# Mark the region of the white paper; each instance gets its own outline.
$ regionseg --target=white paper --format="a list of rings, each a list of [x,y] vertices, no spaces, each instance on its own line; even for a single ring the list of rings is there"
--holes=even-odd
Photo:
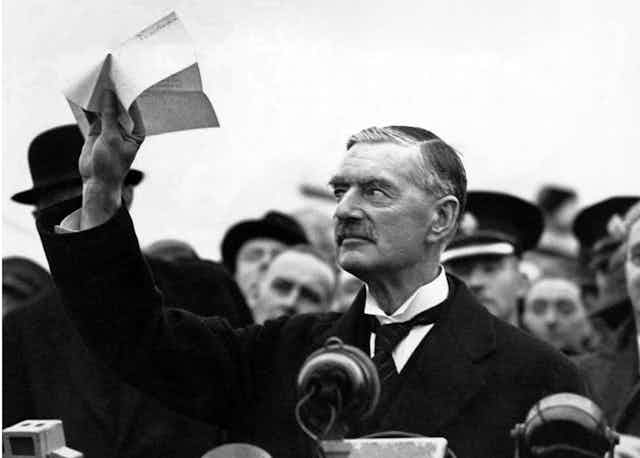
[[[80,74],[63,92],[80,127],[86,137],[90,122],[90,113],[102,113],[102,92],[108,88],[116,94],[120,106],[119,119],[122,126],[130,133],[134,124],[128,112],[134,103],[138,107],[147,135],[198,128],[219,126],[215,112],[209,100],[203,91],[199,69],[191,41],[182,23],[173,12],[137,34],[107,55],[100,63]]]

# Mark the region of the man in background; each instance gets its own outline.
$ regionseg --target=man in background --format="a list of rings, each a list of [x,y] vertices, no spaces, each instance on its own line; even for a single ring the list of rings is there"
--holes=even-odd
[[[273,259],[259,284],[257,300],[253,310],[256,323],[261,324],[270,319],[285,315],[293,315],[303,313],[316,313],[329,311],[336,283],[336,273],[334,268],[328,263],[320,252],[308,245],[295,245],[284,250]]]
[[[279,211],[271,210],[262,217],[258,219],[243,220],[230,227],[224,236],[221,245],[222,261],[228,272],[233,276],[250,308],[254,307],[258,292],[258,285],[273,258],[289,246],[309,243],[303,228],[295,219]]]
[[[582,302],[580,287],[572,280],[560,277],[542,277],[534,281],[526,295],[522,320],[523,327],[542,340],[547,342],[568,356],[573,356],[594,350],[596,343],[595,336],[585,308]]]
[[[614,254],[622,256],[625,275],[625,290],[630,300],[631,310],[625,320],[615,329],[611,345],[600,348],[598,352],[579,360],[580,367],[586,375],[591,387],[595,402],[602,407],[609,422],[621,435],[620,443],[616,448],[616,458],[640,458],[640,334],[639,330],[640,316],[640,203],[636,203],[626,214],[616,220],[616,229],[611,228],[610,232],[622,236],[621,243]]]
[[[613,338],[620,326],[629,320],[632,310],[627,291],[624,268],[624,254],[620,249],[623,244],[624,234],[622,222],[625,214],[633,205],[640,201],[639,196],[614,196],[597,202],[581,210],[574,221],[573,231],[580,243],[580,258],[582,266],[584,283],[587,287],[591,281],[595,288],[595,294],[588,309],[591,318],[605,345]]]
[[[447,270],[461,278],[484,306],[497,317],[515,326],[520,324],[520,304],[528,287],[528,280],[520,269],[520,262],[523,252],[535,247],[542,232],[543,222],[541,213],[536,206],[520,198],[501,192],[472,191],[468,193],[467,206],[456,238],[449,244],[443,254],[442,260]]]

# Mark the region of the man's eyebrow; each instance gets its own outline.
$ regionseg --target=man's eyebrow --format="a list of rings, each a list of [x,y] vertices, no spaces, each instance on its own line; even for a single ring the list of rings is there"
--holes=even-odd
[[[388,180],[383,178],[369,176],[359,177],[355,179],[347,179],[346,177],[337,175],[337,176],[332,177],[328,184],[332,187],[348,185],[353,183],[357,184],[361,186],[376,186],[387,189],[391,189],[395,188],[394,184]]]
[[[349,183],[349,181],[344,177],[339,175],[335,175],[329,180],[328,185],[331,187],[335,187],[341,185],[345,185]]]

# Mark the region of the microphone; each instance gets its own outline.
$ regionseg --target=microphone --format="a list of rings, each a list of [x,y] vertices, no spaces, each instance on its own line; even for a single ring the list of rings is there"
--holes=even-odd
[[[297,378],[298,403],[296,407],[296,417],[299,425],[313,440],[340,439],[344,438],[353,424],[371,415],[377,405],[380,394],[380,384],[376,368],[370,358],[356,347],[345,344],[337,337],[330,337],[325,343],[323,347],[310,355],[302,365]]]
[[[613,450],[618,441],[618,434],[608,426],[602,410],[588,398],[572,393],[556,393],[540,400],[529,411],[524,422],[516,425],[510,434],[515,439],[515,458],[531,458],[535,457],[556,458],[585,458],[589,457],[602,458],[608,451],[613,457]]]

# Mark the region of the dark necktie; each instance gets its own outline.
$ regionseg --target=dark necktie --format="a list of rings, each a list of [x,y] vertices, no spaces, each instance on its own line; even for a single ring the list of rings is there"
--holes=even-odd
[[[392,381],[399,375],[392,356],[392,352],[396,347],[409,333],[414,326],[433,324],[437,321],[442,310],[442,305],[437,305],[422,312],[406,322],[380,325],[377,319],[373,317],[373,323],[372,332],[376,333],[373,361],[377,368],[383,392],[386,386],[390,386]]]

